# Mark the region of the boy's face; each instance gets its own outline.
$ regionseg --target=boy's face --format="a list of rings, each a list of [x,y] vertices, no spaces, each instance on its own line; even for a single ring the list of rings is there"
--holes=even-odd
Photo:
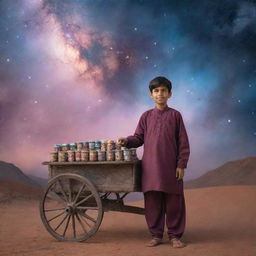
[[[171,91],[169,94],[168,88],[165,86],[162,85],[152,90],[152,92],[150,92],[150,97],[154,100],[156,104],[165,105],[170,97],[171,97],[172,93]]]

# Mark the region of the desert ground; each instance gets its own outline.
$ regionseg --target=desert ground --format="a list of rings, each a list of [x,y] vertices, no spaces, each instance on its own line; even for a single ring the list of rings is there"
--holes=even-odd
[[[226,256],[256,256],[256,186],[246,186],[238,185],[234,186],[211,187],[194,189],[185,189],[186,211],[186,229],[182,239],[187,245],[185,248],[173,248],[169,245],[166,233],[164,235],[164,243],[156,247],[146,247],[145,243],[149,241],[150,237],[144,216],[129,213],[113,212],[106,212],[98,232],[93,236],[84,242],[60,242],[50,235],[43,225],[39,213],[39,204],[38,200],[32,199],[13,199],[0,203],[0,255],[50,255],[95,255],[108,255],[137,256],[141,255],[145,256],[170,255],[209,256],[213,255]],[[144,201],[138,201],[125,204],[144,207]]]

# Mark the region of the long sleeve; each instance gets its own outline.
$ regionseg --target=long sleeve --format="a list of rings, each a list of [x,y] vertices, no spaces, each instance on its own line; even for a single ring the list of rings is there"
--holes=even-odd
[[[177,117],[178,128],[177,137],[178,141],[177,142],[178,148],[177,163],[177,167],[180,168],[187,168],[187,165],[190,153],[190,147],[188,137],[185,126],[183,120],[182,116],[179,111]]]
[[[126,137],[127,141],[124,146],[128,148],[136,148],[142,146],[144,143],[145,124],[145,115],[141,114],[143,115],[141,116],[136,129],[134,135],[129,135],[131,136]]]

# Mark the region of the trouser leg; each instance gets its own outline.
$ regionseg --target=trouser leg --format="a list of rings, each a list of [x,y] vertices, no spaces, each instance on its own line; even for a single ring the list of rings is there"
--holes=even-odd
[[[152,236],[152,237],[156,237],[163,238],[165,219],[165,214],[164,193],[160,191],[148,191],[144,193],[145,214],[146,221],[149,229],[149,231]]]
[[[165,193],[164,196],[165,196],[165,200],[164,200],[166,204],[165,206],[166,212],[166,223],[168,231],[167,232],[169,239],[173,238],[174,237],[181,238],[183,234],[185,229],[186,219],[186,210],[184,194],[179,195],[177,194],[171,194]]]

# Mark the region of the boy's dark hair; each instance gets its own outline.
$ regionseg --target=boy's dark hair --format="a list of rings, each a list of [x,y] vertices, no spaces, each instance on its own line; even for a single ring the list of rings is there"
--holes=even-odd
[[[172,86],[172,85],[171,81],[164,77],[160,76],[159,76],[157,77],[156,77],[150,81],[149,86],[150,91],[152,94],[152,90],[162,85],[166,87],[167,87],[168,91],[171,92]]]

